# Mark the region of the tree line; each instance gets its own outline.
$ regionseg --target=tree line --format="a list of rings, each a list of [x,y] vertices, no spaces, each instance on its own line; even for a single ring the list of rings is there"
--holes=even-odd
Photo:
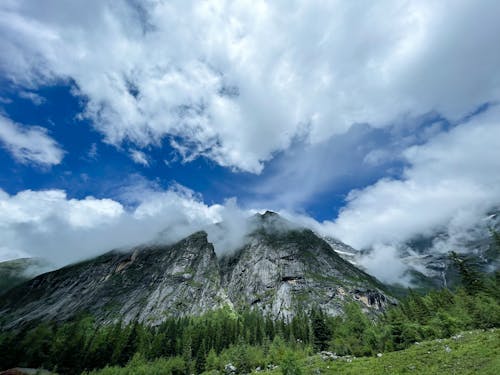
[[[462,279],[462,286],[453,291],[448,289],[435,290],[423,295],[412,291],[396,305],[377,318],[366,315],[356,303],[346,304],[344,316],[330,317],[320,309],[313,307],[308,311],[299,313],[290,320],[270,318],[250,309],[236,313],[228,308],[208,312],[202,316],[194,317],[168,318],[161,325],[153,327],[136,322],[100,325],[89,315],[65,323],[43,322],[37,325],[0,334],[0,364],[5,368],[18,366],[50,369],[66,374],[78,374],[106,368],[96,372],[102,375],[143,373],[187,374],[222,371],[229,362],[242,374],[258,367],[264,368],[279,364],[286,374],[299,374],[301,369],[296,366],[296,358],[304,358],[318,351],[327,350],[343,355],[363,356],[406,348],[417,341],[448,337],[460,331],[479,328],[486,329],[500,326],[500,271],[487,275],[481,273],[465,258],[453,253],[449,257],[454,261]]]

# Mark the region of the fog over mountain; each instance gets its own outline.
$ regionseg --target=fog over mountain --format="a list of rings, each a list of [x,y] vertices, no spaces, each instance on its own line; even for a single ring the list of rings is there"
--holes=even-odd
[[[409,269],[421,268],[420,252],[441,256],[451,250],[475,252],[468,244],[487,238],[496,221],[487,218],[500,208],[500,48],[500,3],[493,1],[462,1],[296,2],[156,1],[5,1],[0,3],[0,260],[28,257],[42,258],[58,267],[117,248],[128,249],[142,243],[173,243],[199,230],[206,230],[217,254],[230,253],[242,245],[249,230],[249,218],[257,212],[276,211],[295,225],[307,227],[324,237],[336,238],[355,249],[356,263],[383,281],[410,284]],[[428,243],[423,250],[411,246],[424,238]]]

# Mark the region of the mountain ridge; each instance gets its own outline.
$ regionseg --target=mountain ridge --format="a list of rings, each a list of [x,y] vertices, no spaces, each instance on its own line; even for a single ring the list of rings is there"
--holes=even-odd
[[[257,228],[247,235],[243,246],[231,253],[218,257],[205,231],[198,231],[172,245],[150,245],[136,247],[127,252],[111,251],[100,256],[41,275],[9,291],[0,298],[0,325],[7,329],[38,320],[67,320],[81,313],[90,313],[103,323],[121,320],[126,322],[138,321],[153,325],[159,324],[168,316],[198,315],[205,311],[227,306],[239,310],[251,308],[276,317],[291,318],[301,308],[317,305],[331,315],[341,314],[346,303],[356,301],[369,313],[380,312],[393,301],[383,290],[383,284],[338,256],[326,242],[308,229],[292,226],[277,214],[267,212],[257,218]]]

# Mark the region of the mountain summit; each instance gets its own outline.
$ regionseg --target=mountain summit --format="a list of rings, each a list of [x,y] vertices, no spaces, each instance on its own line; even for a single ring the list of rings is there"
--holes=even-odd
[[[127,322],[138,321],[153,325],[159,324],[169,316],[197,315],[209,310],[228,306],[233,309],[256,309],[275,317],[291,318],[300,310],[318,306],[331,315],[341,314],[347,302],[356,301],[367,311],[375,312],[383,310],[390,300],[384,293],[379,282],[337,255],[330,245],[311,231],[293,224],[270,211],[252,218],[252,231],[246,235],[243,246],[233,252],[217,257],[205,231],[197,232],[172,245],[150,245],[137,247],[127,252],[112,251],[96,258],[41,275],[12,289],[0,297],[1,326],[8,328],[19,326],[31,321],[46,320],[66,320],[83,313],[90,313],[103,323],[119,320]]]

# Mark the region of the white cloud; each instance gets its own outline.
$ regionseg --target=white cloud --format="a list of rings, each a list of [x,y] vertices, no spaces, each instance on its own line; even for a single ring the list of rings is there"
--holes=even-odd
[[[496,106],[483,113],[433,138],[423,145],[409,147],[403,153],[408,165],[401,180],[383,179],[372,185],[359,190],[351,191],[347,199],[347,203],[336,220],[317,223],[305,217],[296,218],[307,223],[321,233],[331,235],[358,249],[373,249],[373,254],[359,260],[371,273],[385,281],[396,281],[404,271],[397,249],[406,249],[405,242],[419,236],[432,236],[438,233],[445,233],[444,237],[435,241],[432,251],[443,252],[461,249],[458,245],[466,243],[474,230],[485,230],[483,220],[487,212],[500,206],[500,159],[497,154],[500,149],[500,108]],[[390,268],[380,266],[381,259],[385,259]]]
[[[382,179],[375,184],[358,191],[352,191],[349,195],[347,204],[332,227],[337,236],[353,246],[360,248],[368,247],[376,243],[401,242],[419,234],[429,234],[443,228],[460,215],[469,226],[488,210],[500,204],[500,173],[500,159],[497,154],[500,149],[500,109],[495,107],[469,121],[435,137],[424,145],[410,147],[403,153],[409,165],[404,173],[403,180]]]
[[[79,228],[84,228],[103,224],[119,216],[123,213],[123,209],[120,204],[109,199],[103,199],[99,200],[92,197],[88,197],[82,200],[67,199],[65,192],[61,190],[56,190],[36,191],[26,190],[11,196],[2,191],[0,197],[0,225],[4,226],[10,224],[40,224],[40,230],[45,231],[44,223],[55,217],[60,217],[72,227]]]
[[[149,161],[147,155],[143,152],[139,150],[133,149],[131,149],[130,152],[130,156],[135,163],[140,164],[146,167],[150,166],[149,165]]]
[[[64,152],[53,138],[48,135],[46,129],[38,126],[25,126],[15,123],[6,117],[0,114],[0,141],[18,162],[25,164],[29,163],[33,163],[45,166],[58,165],[64,157]]]
[[[500,44],[500,25],[496,16],[500,10],[499,2],[444,1],[324,2],[228,2],[224,1],[136,2],[95,0],[66,3],[58,1],[34,1],[2,2],[0,13],[1,50],[0,69],[16,83],[28,87],[51,82],[55,79],[72,78],[78,87],[78,93],[89,99],[85,112],[108,142],[118,145],[127,140],[139,146],[158,145],[167,136],[187,161],[202,154],[225,166],[252,172],[261,172],[264,161],[271,159],[276,151],[287,149],[295,136],[306,136],[307,141],[314,143],[343,132],[357,122],[383,126],[405,115],[417,115],[435,110],[453,122],[483,103],[500,100],[500,49],[491,47]]]
[[[87,153],[87,158],[91,159],[92,160],[96,160],[98,156],[98,150],[97,145],[96,143],[92,143]]]
[[[123,195],[129,202],[136,202],[135,207],[127,208],[116,200],[87,197],[83,199],[69,199],[63,190],[22,191],[12,196],[0,189],[0,261],[20,256],[34,256],[43,258],[58,266],[97,255],[114,248],[127,248],[152,241],[157,242],[170,243],[180,239],[198,230],[205,229],[209,231],[209,238],[215,245],[216,251],[220,253],[231,250],[240,243],[245,232],[246,219],[251,212],[240,210],[233,199],[225,205],[207,205],[202,202],[200,197],[187,188],[177,185],[167,190],[155,190],[153,185],[139,184],[126,189]],[[232,233],[230,238],[221,238],[220,232],[212,225],[223,220],[227,222]]]
[[[375,244],[372,248],[369,254],[359,257],[359,264],[382,281],[387,283],[409,285],[411,281],[407,276],[405,272],[408,270],[408,265],[403,262],[400,257],[401,255],[396,247],[382,244]]]
[[[31,101],[36,105],[38,106],[42,104],[46,101],[45,98],[33,92],[25,91],[21,91],[19,94],[20,97]]]

